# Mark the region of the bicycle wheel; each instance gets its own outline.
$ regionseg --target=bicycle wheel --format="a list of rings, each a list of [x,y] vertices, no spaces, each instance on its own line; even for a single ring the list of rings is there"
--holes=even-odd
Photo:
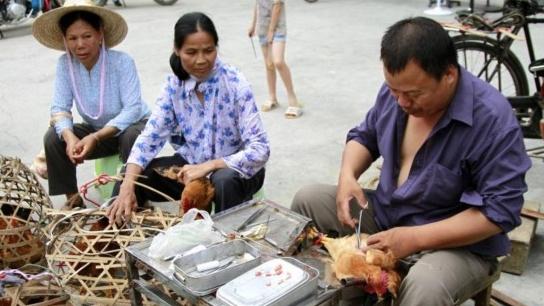
[[[64,5],[64,0],[52,0],[51,3],[51,8],[53,9],[57,8],[62,7],[63,3]]]
[[[95,5],[100,6],[105,6],[107,2],[107,0],[94,0],[93,3],[94,1]]]
[[[492,85],[498,89],[506,96],[520,96],[529,94],[529,89],[527,79],[523,67],[515,55],[509,50],[503,55],[503,51],[498,49],[495,42],[469,36],[462,35],[453,37],[455,47],[458,52],[458,60],[461,66]]]

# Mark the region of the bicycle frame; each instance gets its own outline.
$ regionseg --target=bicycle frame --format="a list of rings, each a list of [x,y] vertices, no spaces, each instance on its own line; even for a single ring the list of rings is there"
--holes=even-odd
[[[532,138],[540,137],[544,137],[544,124],[542,120],[543,115],[544,93],[544,89],[540,77],[532,73],[536,91],[536,93],[531,95],[528,80],[527,73],[528,67],[521,64],[518,57],[512,52],[511,47],[515,40],[518,33],[522,30],[525,36],[527,50],[529,57],[529,64],[533,63],[537,60],[530,29],[530,24],[540,24],[544,23],[544,18],[532,17],[524,17],[521,23],[511,28],[512,35],[497,30],[495,38],[482,32],[478,33],[473,33],[455,27],[447,29],[459,32],[464,35],[458,40],[460,46],[465,46],[469,51],[472,47],[476,50],[480,50],[491,57],[485,57],[483,65],[472,72],[489,82],[494,79],[498,82],[496,86],[502,92],[503,76],[501,75],[503,62],[507,68],[509,76],[517,76],[512,79],[515,85],[516,91],[513,95],[509,93],[507,98],[514,108],[525,137]],[[496,51],[489,53],[483,47],[479,47],[478,42],[488,46]],[[464,61],[467,62],[466,56]]]
[[[529,26],[529,24],[537,24],[544,23],[544,18],[528,17],[526,17],[526,21],[523,26],[524,33],[526,38],[526,43],[529,55],[530,64],[531,63],[535,61],[536,61],[536,59],[532,41]],[[541,89],[541,85],[539,76],[534,75],[533,77],[535,82],[536,91],[540,93]]]
[[[537,60],[536,58],[529,25],[532,24],[540,24],[544,23],[544,18],[530,17],[525,17],[525,21],[523,25],[514,27],[512,31],[513,34],[518,34],[522,29],[525,36],[527,51],[528,49],[529,61],[531,63]],[[500,48],[504,50],[509,50],[514,41],[512,37],[504,36],[501,38],[497,39]],[[541,87],[541,83],[539,77],[533,75],[536,91],[540,93]]]

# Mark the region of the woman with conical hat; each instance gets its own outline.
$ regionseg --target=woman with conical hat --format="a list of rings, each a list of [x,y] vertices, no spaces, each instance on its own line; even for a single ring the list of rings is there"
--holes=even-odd
[[[68,0],[62,7],[48,12],[36,19],[33,25],[33,35],[43,46],[65,52],[60,57],[57,63],[54,93],[51,108],[51,126],[44,136],[44,147],[46,156],[50,195],[66,194],[69,207],[80,206],[84,203],[79,195],[76,177],[76,166],[87,160],[118,154],[124,163],[128,158],[132,145],[144,126],[150,111],[141,96],[140,82],[133,59],[126,53],[109,49],[121,43],[128,31],[126,21],[118,14],[105,8],[95,6],[91,0]],[[74,105],[83,122],[74,124],[72,110]]]

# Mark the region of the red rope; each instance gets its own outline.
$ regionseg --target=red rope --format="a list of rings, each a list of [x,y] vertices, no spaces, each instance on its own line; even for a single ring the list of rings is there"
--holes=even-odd
[[[80,188],[80,193],[84,199],[88,201],[97,207],[99,207],[102,205],[87,197],[88,189],[93,186],[98,185],[104,185],[111,182],[115,181],[115,179],[111,176],[106,174],[102,174],[83,184]]]

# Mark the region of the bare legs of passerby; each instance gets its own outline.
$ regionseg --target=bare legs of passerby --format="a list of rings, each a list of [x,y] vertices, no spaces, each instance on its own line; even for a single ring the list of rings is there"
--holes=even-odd
[[[263,105],[262,110],[264,111],[268,111],[278,106],[276,90],[276,83],[277,79],[276,74],[276,69],[279,74],[283,82],[287,92],[288,102],[288,108],[285,114],[287,118],[297,118],[302,114],[301,107],[298,102],[294,89],[290,70],[284,59],[285,49],[286,44],[285,41],[275,41],[271,44],[263,45],[262,48],[263,56],[265,60],[265,64],[269,97],[269,100]]]

